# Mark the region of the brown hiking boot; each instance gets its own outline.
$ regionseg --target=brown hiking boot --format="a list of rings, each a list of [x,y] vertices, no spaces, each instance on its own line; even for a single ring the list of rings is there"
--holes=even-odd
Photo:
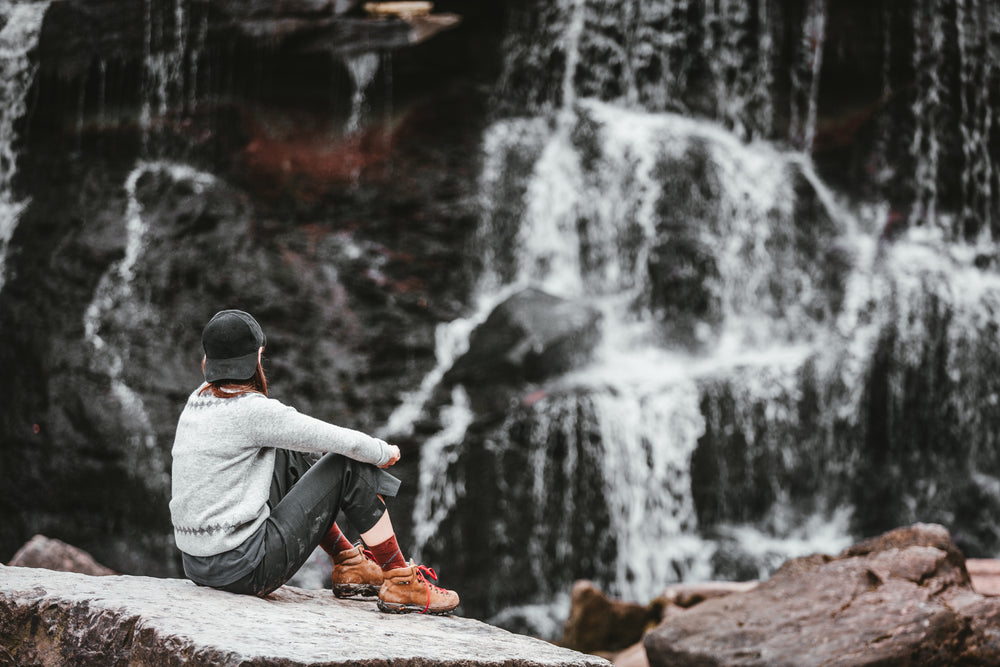
[[[453,591],[438,587],[427,581],[427,576],[436,581],[437,576],[433,569],[421,565],[417,565],[411,560],[408,566],[383,572],[384,581],[379,592],[378,608],[383,612],[394,613],[416,612],[434,614],[447,614],[459,605],[459,595]]]
[[[342,598],[356,596],[372,597],[378,595],[379,590],[383,583],[383,572],[376,562],[368,556],[359,544],[352,549],[340,552],[332,557],[334,565],[332,575],[332,590],[335,596]]]

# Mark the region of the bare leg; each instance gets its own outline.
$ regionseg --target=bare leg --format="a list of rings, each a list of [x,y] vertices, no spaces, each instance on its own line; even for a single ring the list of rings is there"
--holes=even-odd
[[[369,546],[380,544],[393,537],[394,537],[394,530],[387,510],[379,519],[373,527],[367,531],[360,534],[364,542]]]

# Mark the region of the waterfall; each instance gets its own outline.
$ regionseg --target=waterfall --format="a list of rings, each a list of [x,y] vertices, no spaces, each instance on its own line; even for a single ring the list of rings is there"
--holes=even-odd
[[[711,577],[717,545],[700,532],[690,462],[707,428],[701,397],[722,379],[738,387],[748,407],[796,392],[803,364],[839,338],[827,330],[848,295],[827,287],[830,257],[800,239],[798,219],[810,206],[814,236],[839,245],[850,261],[871,250],[799,153],[786,154],[765,143],[746,144],[721,126],[672,114],[634,111],[587,98],[561,112],[555,125],[517,119],[499,122],[486,134],[483,177],[484,217],[477,241],[486,259],[474,316],[444,326],[438,367],[398,413],[397,428],[418,415],[439,380],[468,343],[467,335],[492,307],[517,288],[531,284],[559,297],[585,300],[604,311],[604,338],[592,363],[549,384],[546,396],[515,411],[490,441],[498,460],[516,455],[529,472],[524,480],[496,480],[501,501],[535,508],[520,520],[532,528],[515,529],[499,507],[496,532],[522,534],[533,581],[548,582],[547,561],[572,569],[582,534],[593,534],[610,558],[594,568],[609,591],[630,599],[649,599],[664,582]],[[414,524],[420,554],[448,532],[443,526],[470,500],[463,466],[473,465],[461,442],[473,417],[461,392],[442,412],[443,430],[424,444]],[[716,526],[753,556],[754,545],[765,543],[761,564],[819,544],[802,533],[827,517],[836,530],[819,531],[825,548],[835,550],[846,542],[845,509],[833,506],[773,520],[769,529],[758,524]],[[677,291],[698,290],[706,308],[692,314],[672,300]],[[584,477],[599,484],[599,499],[591,488],[577,490],[571,480]],[[587,513],[607,515],[607,524],[597,527]],[[539,582],[539,594],[555,596],[559,591]]]
[[[956,19],[957,37],[960,60],[960,128],[963,162],[961,178],[962,208],[960,215],[961,235],[967,238],[979,237],[984,242],[991,240],[990,232],[1000,192],[1000,166],[989,148],[992,134],[997,126],[997,110],[990,105],[988,96],[982,94],[998,76],[997,56],[990,51],[990,33],[1000,33],[1000,10],[994,9],[991,16],[989,5],[976,3],[970,0],[962,0],[956,3],[957,15]]]
[[[203,20],[195,35],[195,41],[190,40],[190,21],[189,0],[173,0],[169,3],[163,4],[148,0],[144,0],[144,23],[143,36],[144,64],[140,118],[144,154],[162,152],[163,147],[153,144],[160,134],[157,124],[165,122],[171,110],[190,108],[196,102],[197,86],[197,62],[206,37],[207,27]]]
[[[122,410],[122,427],[130,440],[130,446],[122,449],[127,453],[126,469],[141,472],[141,477],[149,481],[154,488],[169,489],[169,459],[157,444],[155,432],[140,393],[127,384],[125,374],[129,351],[127,332],[158,326],[155,312],[132,285],[147,242],[148,225],[137,190],[142,179],[156,176],[168,178],[175,182],[186,182],[197,193],[214,182],[214,177],[185,165],[163,162],[140,161],[129,174],[123,187],[128,201],[124,217],[125,249],[124,256],[108,268],[98,281],[93,296],[84,313],[84,339],[92,348],[91,371],[108,376],[112,394]]]
[[[972,497],[985,514],[1000,508],[994,421],[974,406],[996,404],[1000,388],[993,379],[1000,281],[991,269],[990,210],[995,210],[996,166],[986,153],[996,126],[985,83],[996,81],[989,36],[996,34],[996,10],[975,0],[960,0],[954,18],[930,0],[905,13],[914,33],[911,135],[899,143],[900,129],[883,123],[878,181],[886,185],[904,170],[887,162],[890,141],[901,144],[914,163],[914,217],[946,223],[940,191],[947,80],[940,34],[955,34],[961,56],[961,114],[946,116],[962,136],[961,216],[982,225],[973,244],[955,243],[945,223],[885,232],[897,203],[846,199],[822,182],[808,153],[816,137],[829,7],[824,0],[811,0],[788,29],[776,3],[562,0],[516,13],[496,98],[504,113],[484,132],[480,184],[481,218],[472,250],[483,262],[467,317],[439,326],[437,365],[402,402],[385,433],[412,434],[416,419],[434,414],[442,429],[423,444],[414,521],[418,552],[452,567],[489,562],[505,585],[488,583],[469,603],[505,619],[523,602],[528,616],[547,604],[559,607],[574,578],[591,578],[625,599],[648,601],[669,581],[766,577],[788,557],[814,552],[835,553],[853,538],[902,521],[937,520],[958,526],[977,549],[1000,549],[1000,536],[977,511],[953,510]],[[596,307],[603,315],[601,341],[586,366],[524,387],[501,416],[476,414],[477,386],[451,386],[450,401],[436,390],[469,345],[469,335],[502,300],[528,286]],[[884,97],[895,94],[894,45],[887,26],[881,73]]]
[[[896,173],[896,166],[892,164],[890,157],[893,126],[889,114],[884,114],[876,121],[876,129],[877,137],[867,167],[874,183],[883,188],[891,182]],[[881,16],[883,25],[882,38],[882,61],[880,73],[881,83],[880,87],[881,100],[889,100],[893,94],[892,73],[893,44],[889,9],[884,9]]]
[[[752,14],[752,4],[736,0],[730,0],[718,3],[705,3],[703,52],[714,56],[707,58],[715,107],[715,117],[726,123],[739,137],[746,138],[759,133],[769,136],[774,112],[772,92],[773,83],[773,42],[769,30],[753,27],[772,25],[768,19],[768,2],[757,3],[757,14]],[[747,120],[756,116],[761,124],[755,129],[747,126]]]
[[[990,243],[995,235],[1000,201],[997,190],[1000,180],[1000,170],[995,159],[997,135],[995,90],[998,75],[996,43],[1000,33],[1000,5],[976,0],[956,0],[953,4],[923,0],[914,4],[912,11],[913,49],[910,66],[914,77],[911,111],[913,131],[909,139],[909,158],[912,162],[912,200],[909,213],[909,223],[939,226],[948,230],[952,237],[974,242]]]
[[[0,33],[0,124],[0,290],[2,290],[7,278],[5,266],[10,243],[22,212],[29,201],[16,198],[13,193],[13,184],[17,169],[17,160],[15,123],[24,116],[26,109],[26,97],[34,79],[37,64],[32,61],[30,53],[37,43],[43,19],[50,2],[18,3],[7,0],[0,5],[0,16],[5,21]]]
[[[776,66],[781,54],[782,29],[774,2],[748,3],[738,1],[704,2],[697,0],[631,0],[615,3],[604,0],[562,0],[543,8],[529,7],[530,16],[514,17],[514,27],[503,48],[508,55],[498,88],[497,104],[518,113],[525,108],[535,112],[571,107],[576,97],[595,98],[649,111],[679,110],[714,117],[742,138],[771,136],[777,131]],[[807,107],[821,61],[823,2],[813,2],[804,29],[819,30],[819,40],[804,44],[805,71],[801,82]]]
[[[792,120],[790,134],[793,144],[802,150],[811,151],[815,136],[819,85],[825,36],[826,8],[826,0],[809,0],[801,40],[801,53],[799,66],[792,70],[793,90]]]
[[[350,115],[345,128],[345,134],[353,134],[360,129],[366,98],[366,91],[374,79],[379,67],[379,56],[375,53],[363,53],[345,58],[345,64],[349,73],[353,86]]]
[[[704,432],[704,423],[697,404],[697,390],[692,382],[680,382],[649,393],[627,383],[612,385],[612,391],[602,391],[594,396],[595,419],[601,428],[600,436],[604,446],[603,467],[608,511],[616,519],[610,524],[619,554],[611,586],[618,594],[640,600],[661,585],[679,576],[699,580],[707,579],[711,573],[709,562],[711,550],[695,532],[697,519],[690,490],[689,461],[698,439]],[[566,543],[563,549],[570,550],[572,544]]]
[[[468,406],[468,397],[460,386],[452,392],[452,404],[444,410],[442,430],[424,442],[421,451],[421,463],[418,483],[421,490],[414,509],[414,517],[419,518],[414,527],[414,557],[420,559],[424,548],[437,531],[441,523],[467,491],[461,483],[450,484],[447,478],[438,474],[457,460],[459,446],[471,421],[472,414]]]
[[[912,216],[914,222],[933,224],[937,221],[938,175],[941,141],[939,133],[943,112],[942,108],[944,91],[941,77],[942,71],[941,60],[944,44],[943,18],[935,3],[926,0],[916,3],[913,17],[916,42],[913,55],[913,68],[919,78],[918,93],[914,104],[913,113],[916,125],[911,145],[911,155],[916,167],[914,176],[916,195]]]

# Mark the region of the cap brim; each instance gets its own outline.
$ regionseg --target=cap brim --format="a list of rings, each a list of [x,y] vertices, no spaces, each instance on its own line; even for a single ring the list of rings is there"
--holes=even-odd
[[[221,380],[246,380],[252,378],[257,367],[258,359],[258,351],[239,357],[227,359],[206,359],[205,368],[205,378],[207,382],[213,382]]]

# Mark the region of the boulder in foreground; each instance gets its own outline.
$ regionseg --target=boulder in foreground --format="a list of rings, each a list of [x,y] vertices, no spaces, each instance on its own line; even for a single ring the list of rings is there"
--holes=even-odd
[[[230,594],[197,586],[185,580],[124,576],[97,577],[38,569],[0,566],[0,664],[169,666],[199,664],[226,665],[391,665],[396,666],[494,665],[525,666],[606,666],[608,662],[464,618],[382,614],[371,601],[336,600],[328,591],[307,591],[285,586],[266,599]]]
[[[57,539],[51,538],[39,534],[34,536],[17,551],[8,564],[12,566],[40,568],[66,572],[73,572],[97,576],[107,576],[117,574],[112,570],[99,563],[87,552]]]
[[[850,547],[836,556],[815,555],[787,561],[773,577],[750,591],[705,601],[648,633],[644,643],[651,667],[717,666],[910,665],[1000,665],[1000,599],[985,597],[973,591],[963,558],[944,527],[918,523]]]

